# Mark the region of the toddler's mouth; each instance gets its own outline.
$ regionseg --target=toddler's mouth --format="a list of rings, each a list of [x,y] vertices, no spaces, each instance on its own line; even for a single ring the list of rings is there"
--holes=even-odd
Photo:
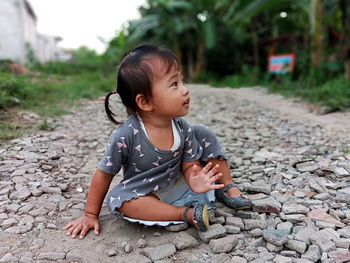
[[[189,98],[183,103],[186,105],[188,105],[190,101],[190,98]]]

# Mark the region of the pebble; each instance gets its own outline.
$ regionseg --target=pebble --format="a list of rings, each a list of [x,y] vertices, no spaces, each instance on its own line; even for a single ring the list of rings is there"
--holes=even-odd
[[[117,251],[113,249],[110,249],[108,252],[108,257],[112,257],[117,255]]]
[[[138,246],[136,247],[143,248],[147,246],[147,241],[146,240],[142,238],[143,239],[140,239],[138,240],[136,245]]]

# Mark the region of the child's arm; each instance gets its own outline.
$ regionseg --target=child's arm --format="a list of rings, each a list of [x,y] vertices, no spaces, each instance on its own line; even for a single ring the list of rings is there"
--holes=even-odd
[[[182,170],[186,181],[188,185],[193,192],[200,193],[204,193],[210,190],[213,190],[222,188],[225,186],[222,184],[214,184],[222,175],[222,173],[217,173],[218,165],[213,168],[210,161],[205,167],[201,168],[198,161],[194,161],[192,162],[183,162],[182,166]]]
[[[67,224],[63,229],[67,230],[67,234],[74,238],[80,233],[79,238],[82,239],[88,233],[90,229],[94,228],[94,232],[97,236],[99,234],[100,230],[99,216],[103,201],[106,195],[111,182],[113,178],[113,175],[106,173],[99,169],[97,169],[93,176],[89,189],[84,216],[81,217]]]

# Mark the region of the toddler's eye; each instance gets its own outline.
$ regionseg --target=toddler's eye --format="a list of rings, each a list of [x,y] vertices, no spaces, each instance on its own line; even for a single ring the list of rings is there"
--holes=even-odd
[[[178,82],[173,82],[171,85],[171,87],[174,86],[178,86]]]

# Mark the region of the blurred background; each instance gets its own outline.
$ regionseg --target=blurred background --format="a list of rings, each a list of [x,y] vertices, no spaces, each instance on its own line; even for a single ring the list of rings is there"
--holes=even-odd
[[[0,140],[16,137],[23,129],[22,123],[13,123],[13,117],[24,111],[29,111],[39,115],[43,121],[38,128],[51,129],[44,118],[66,113],[68,105],[80,98],[96,98],[115,88],[115,70],[119,62],[128,52],[141,43],[151,43],[165,46],[173,50],[181,61],[187,82],[209,84],[216,87],[232,87],[263,86],[274,92],[304,100],[319,106],[324,114],[335,111],[347,111],[350,106],[350,1],[346,0],[175,0],[113,1],[113,6],[107,6],[107,0],[96,1],[0,0]],[[41,15],[45,24],[39,24]]]

